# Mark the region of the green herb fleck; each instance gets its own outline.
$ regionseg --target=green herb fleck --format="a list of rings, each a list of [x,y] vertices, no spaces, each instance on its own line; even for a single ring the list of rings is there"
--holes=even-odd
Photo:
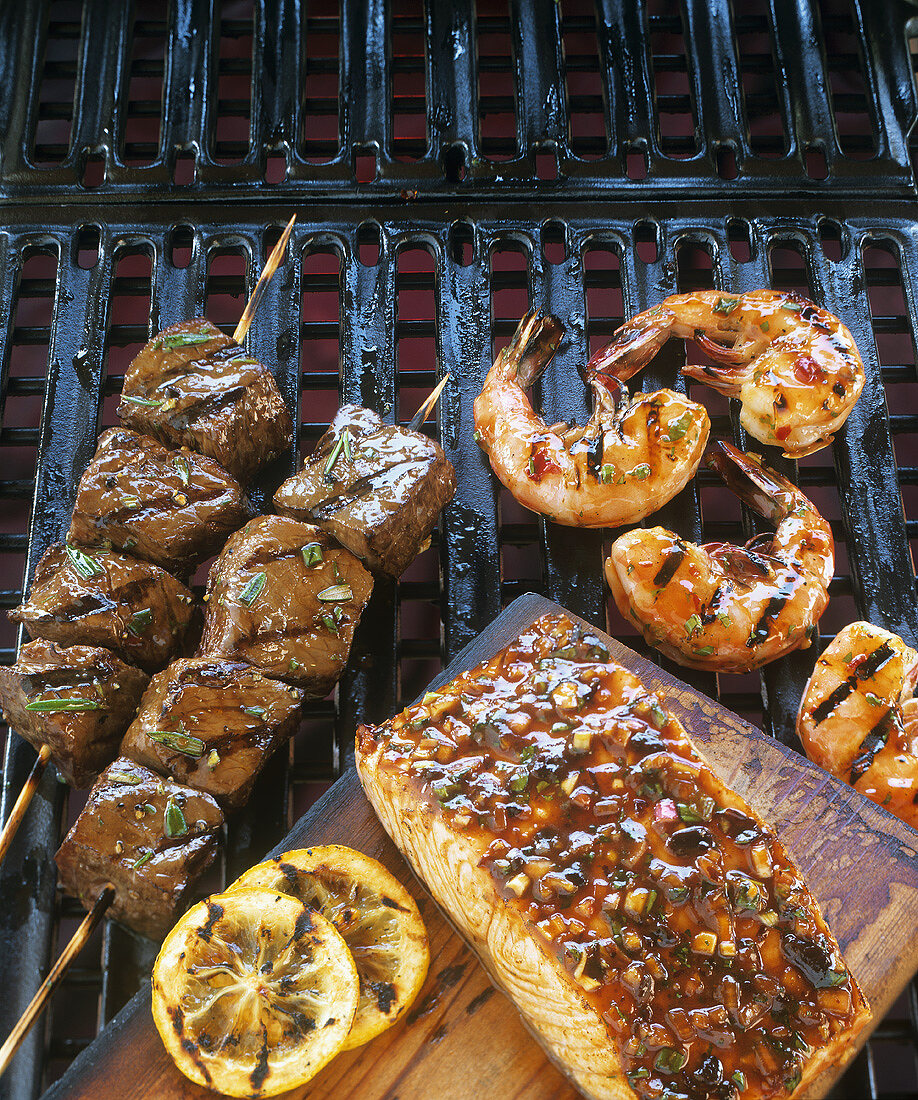
[[[183,333],[179,332],[161,337],[161,347],[167,350],[172,350],[180,347],[200,345],[209,342],[215,338],[214,335],[203,333]]]
[[[699,656],[708,656],[712,655],[714,651],[713,646],[709,645],[704,646],[695,648],[695,654]]]
[[[134,613],[131,618],[128,624],[128,629],[130,633],[138,637],[143,635],[152,621],[153,615],[152,609],[144,608]]]
[[[87,579],[103,573],[103,568],[96,560],[82,551],[73,547],[69,543],[65,543],[65,550],[73,570],[81,576]]]
[[[602,465],[599,472],[600,480],[604,483],[608,483],[612,482],[615,476],[616,470],[615,466],[607,463]]]
[[[745,1075],[742,1071],[738,1070],[731,1075],[731,1079],[741,1091],[745,1090],[747,1086],[747,1080]]]
[[[163,400],[157,400],[149,399],[122,394],[121,400],[147,407],[159,407],[164,403]]]
[[[177,456],[173,461],[174,466],[178,472],[183,483],[187,487],[190,483],[190,469],[187,460],[184,456]]]
[[[151,731],[146,734],[151,740],[190,757],[199,758],[203,755],[205,748],[205,742],[199,738],[184,733],[173,731]]]
[[[717,300],[713,307],[713,312],[729,315],[735,310],[738,304],[738,299],[734,298],[729,298],[721,296]]]
[[[679,418],[670,421],[667,425],[667,434],[662,437],[669,442],[673,442],[683,439],[692,422],[692,413],[687,409]]]
[[[323,562],[323,553],[321,545],[317,542],[313,542],[307,544],[301,548],[301,552],[304,562],[308,566],[312,566]]]
[[[154,853],[151,849],[138,858],[132,865],[132,870],[138,870],[153,858]]]
[[[528,770],[524,769],[517,773],[508,783],[508,789],[515,793],[519,793],[525,790],[528,785],[530,776]]]
[[[761,331],[767,333],[770,328],[769,322],[767,320],[763,320],[760,324]]]
[[[33,701],[25,704],[25,710],[33,712],[46,712],[50,713],[69,712],[81,712],[101,709],[102,705],[101,701],[97,699],[86,699],[78,697],[71,697],[67,698],[55,698]]]
[[[300,666],[299,662],[295,658],[291,657],[288,664],[288,670],[292,672],[298,670]]]
[[[182,837],[188,833],[188,825],[182,810],[171,795],[166,806],[164,817],[164,825],[166,836],[170,838]]]
[[[865,698],[871,706],[879,707],[885,705],[884,701],[874,693],[870,692],[865,692]]]
[[[654,1063],[655,1068],[664,1073],[674,1074],[682,1070],[688,1062],[688,1054],[680,1048],[662,1047],[657,1054]]]
[[[329,483],[332,479],[332,470],[344,446],[343,435],[338,438],[334,447],[331,452],[324,468],[324,479]]]
[[[689,638],[702,629],[702,623],[698,613],[692,615],[686,620],[685,625],[686,632]]]
[[[353,592],[350,586],[345,584],[339,584],[327,588],[317,593],[317,598],[324,602],[329,602],[348,601],[353,599]]]
[[[245,605],[251,607],[264,588],[266,581],[266,573],[262,571],[253,576],[245,586],[239,596],[239,601]]]
[[[649,464],[645,463],[641,463],[628,472],[628,476],[632,476],[638,480],[646,480],[651,474],[651,468]]]
[[[132,773],[109,771],[106,778],[114,782],[128,784],[133,786],[138,785],[142,782],[142,778]]]
[[[263,718],[266,712],[264,708],[260,707],[242,707],[243,712],[251,716],[256,717]]]

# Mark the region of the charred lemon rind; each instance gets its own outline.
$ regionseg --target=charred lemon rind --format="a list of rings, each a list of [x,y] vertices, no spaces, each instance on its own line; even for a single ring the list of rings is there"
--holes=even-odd
[[[268,1097],[306,1083],[343,1047],[352,1025],[359,998],[359,981],[354,961],[341,936],[329,921],[288,895],[276,891],[245,889],[212,896],[192,908],[167,936],[153,969],[153,1018],[160,1035],[178,1070],[195,1083],[232,1097]]]
[[[429,949],[425,927],[412,895],[383,865],[365,854],[342,845],[327,845],[289,851],[246,872],[231,889],[259,888],[283,892],[318,910],[337,927],[349,949],[354,951],[361,988],[360,1002],[351,1031],[342,1049],[349,1050],[364,1044],[391,1027],[412,1004],[423,984],[429,964]]]

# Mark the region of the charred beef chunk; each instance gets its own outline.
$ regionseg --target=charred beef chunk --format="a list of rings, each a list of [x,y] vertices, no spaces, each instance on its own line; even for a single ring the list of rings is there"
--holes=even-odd
[[[100,438],[95,457],[80,480],[68,541],[86,547],[114,547],[158,565],[174,574],[183,575],[221,548],[228,536],[255,514],[239,485],[215,460],[187,451],[171,451],[152,439],[126,429],[109,429]]]
[[[267,674],[297,683],[312,697],[325,695],[337,681],[347,661],[354,631],[373,588],[372,577],[354,556],[318,528],[281,516],[264,516],[253,520],[231,537],[210,571],[206,595],[207,607],[200,653],[246,660]]]
[[[197,319],[172,325],[148,342],[131,363],[125,375],[123,393],[117,412],[124,424],[173,446],[186,446],[215,459],[245,485],[259,468],[286,450],[292,443],[292,420],[271,373],[207,320]]]
[[[158,566],[112,552],[86,552],[64,544],[53,544],[38,564],[28,600],[8,614],[11,620],[23,623],[32,639],[43,638],[67,645],[82,644],[103,646],[148,672],[163,668],[174,653],[180,650],[198,611],[191,591]]]
[[[294,733],[304,693],[296,687],[270,679],[243,662],[208,656],[175,661],[153,678],[141,702],[140,709],[122,744],[122,754],[189,787],[210,793],[227,813],[238,809],[246,802],[255,780],[271,753]]]
[[[344,405],[299,473],[285,481],[273,498],[279,512],[322,526],[374,571],[398,577],[414,559],[433,528],[443,507],[451,500],[455,490],[455,472],[440,446],[423,434],[402,427],[385,425],[376,414],[359,406]]]
[[[89,908],[109,882],[115,887],[115,897],[108,914],[145,936],[161,939],[181,913],[196,879],[206,870],[216,855],[223,816],[216,802],[206,794],[194,792],[121,756],[105,770],[91,790],[87,803],[55,856],[63,889]]]
[[[90,787],[102,770],[117,756],[121,739],[134,716],[141,695],[150,678],[105,649],[80,645],[62,649],[54,642],[39,640],[24,645],[14,666],[0,668],[0,705],[11,728],[38,749],[47,744],[61,778],[74,788]]]

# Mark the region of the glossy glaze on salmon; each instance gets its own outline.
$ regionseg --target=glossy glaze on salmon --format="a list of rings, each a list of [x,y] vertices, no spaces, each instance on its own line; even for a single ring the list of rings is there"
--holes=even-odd
[[[603,641],[559,614],[541,618],[504,651],[379,727],[358,730],[357,767],[365,789],[384,826],[551,1055],[586,1096],[603,1100],[679,1098],[690,1100],[803,1097],[820,1070],[847,1059],[870,1011],[807,887],[771,829],[705,765],[683,729],[635,676],[611,662]]]

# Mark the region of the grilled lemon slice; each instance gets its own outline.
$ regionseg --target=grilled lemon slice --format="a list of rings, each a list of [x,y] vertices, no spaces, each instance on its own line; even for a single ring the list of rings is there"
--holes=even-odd
[[[331,845],[291,851],[256,866],[239,878],[232,889],[259,888],[280,891],[321,912],[337,928],[354,957],[360,981],[360,1000],[352,1030],[342,1049],[358,1047],[391,1026],[414,1000],[424,981],[429,961],[426,931],[413,897],[380,863],[362,853],[343,846]]]
[[[265,1097],[299,1086],[314,1076],[341,1048],[351,1028],[359,997],[359,982],[353,960],[341,936],[326,919],[290,896],[269,890],[249,889],[214,895],[190,909],[167,936],[153,969],[153,1016],[167,1050],[182,1073],[196,1083],[233,1097]]]

